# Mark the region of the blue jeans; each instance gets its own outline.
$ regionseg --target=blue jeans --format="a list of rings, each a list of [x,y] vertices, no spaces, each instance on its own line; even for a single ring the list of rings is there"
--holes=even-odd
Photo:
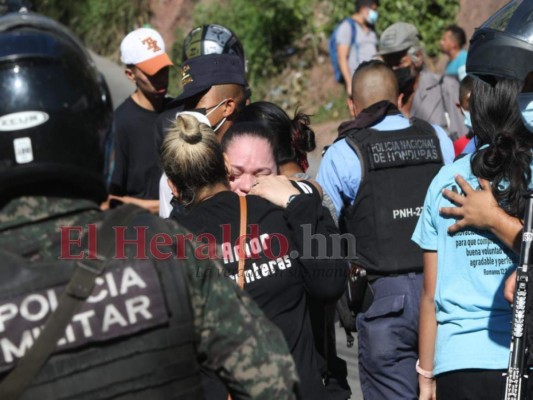
[[[379,278],[370,284],[374,297],[371,305],[367,311],[358,315],[356,322],[358,333],[359,357],[359,369],[361,386],[365,400],[418,399],[418,379],[415,365],[418,358],[418,328],[420,299],[423,281],[423,275],[419,273],[409,273],[403,275]]]

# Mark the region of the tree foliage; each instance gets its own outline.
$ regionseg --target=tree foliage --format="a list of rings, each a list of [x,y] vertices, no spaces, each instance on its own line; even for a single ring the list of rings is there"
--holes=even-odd
[[[306,32],[312,15],[312,0],[229,0],[223,4],[198,5],[195,10],[195,25],[207,23],[216,23],[232,28],[243,44],[248,62],[248,75],[252,84],[276,73],[285,65],[285,60],[293,50],[294,42]]]
[[[66,25],[78,35],[88,47],[100,54],[117,56],[120,43],[126,33],[149,22],[150,18],[149,7],[149,0],[75,0],[34,0],[33,4],[35,11],[53,18]]]
[[[337,23],[354,12],[355,0],[226,0],[219,1],[203,0],[197,2],[194,14],[194,26],[209,23],[219,23],[232,29],[243,43],[248,61],[248,76],[252,85],[256,86],[280,72],[286,65],[291,55],[298,54],[293,59],[302,57],[306,51],[311,54],[311,59],[304,62],[307,67],[316,57],[316,48],[311,53],[305,47],[310,45],[318,47],[318,43],[328,37]],[[56,19],[69,27],[91,48],[98,53],[118,59],[119,43],[127,32],[150,22],[150,0],[33,0],[34,10]],[[388,25],[398,21],[413,23],[420,30],[427,53],[431,55],[438,54],[438,42],[445,26],[453,22],[459,9],[459,0],[380,0],[379,17],[376,29],[379,35]],[[180,60],[182,42],[185,32],[176,26],[175,42],[170,51],[174,60]],[[173,80],[177,80],[177,72],[173,71]]]
[[[381,0],[378,11],[379,17],[376,29],[379,34],[392,24],[399,21],[411,23],[417,27],[421,35],[426,52],[431,56],[437,55],[439,51],[439,41],[445,27],[450,24],[454,23],[459,10],[459,0]],[[334,25],[347,16],[354,12],[354,0],[341,0],[334,3],[330,13],[332,16],[329,28],[332,29]]]

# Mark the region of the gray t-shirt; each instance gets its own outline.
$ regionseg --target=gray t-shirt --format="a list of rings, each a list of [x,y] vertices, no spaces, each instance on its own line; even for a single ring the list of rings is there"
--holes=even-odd
[[[455,140],[468,132],[464,124],[464,118],[456,105],[459,97],[459,82],[454,77],[446,76],[441,76],[425,70],[422,70],[419,77],[418,86],[413,99],[411,111],[411,115],[424,120],[432,124],[438,125],[445,129],[452,140]]]
[[[365,61],[372,59],[377,53],[378,38],[376,32],[369,29],[367,32],[355,21],[356,33],[355,43],[350,48],[348,58],[348,65],[350,70],[350,74],[353,74],[359,64]],[[338,27],[336,35],[336,43],[350,46],[352,43],[352,30],[349,21],[345,20]]]

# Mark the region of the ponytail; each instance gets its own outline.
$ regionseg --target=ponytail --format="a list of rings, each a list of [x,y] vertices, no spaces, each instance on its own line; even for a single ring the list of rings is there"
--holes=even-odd
[[[309,166],[307,158],[307,153],[314,150],[316,148],[315,135],[314,131],[310,127],[310,116],[306,114],[297,111],[291,122],[292,128],[290,134],[291,138],[290,142],[293,152],[292,158],[291,156],[289,160],[297,162],[304,172],[307,170]]]
[[[304,171],[308,168],[307,156],[307,152],[315,150],[316,145],[314,132],[310,127],[310,116],[300,112],[296,112],[295,116],[292,120],[283,109],[273,103],[263,101],[259,101],[246,106],[240,113],[234,123],[235,124],[248,121],[259,121],[266,126],[277,144],[277,148],[276,159],[279,166],[289,162],[297,162]]]
[[[518,80],[504,79],[497,81],[495,86],[480,80],[475,80],[470,102],[473,129],[478,139],[478,149],[471,159],[472,172],[478,177],[491,181],[492,191],[500,206],[509,214],[518,217],[523,215],[525,204],[524,195],[530,186],[533,139],[533,135],[525,129],[519,113],[517,103],[517,97],[522,87],[522,82]]]

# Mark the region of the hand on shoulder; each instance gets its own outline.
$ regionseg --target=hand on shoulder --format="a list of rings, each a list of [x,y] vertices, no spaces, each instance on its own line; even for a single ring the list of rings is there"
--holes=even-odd
[[[281,175],[270,175],[268,176],[262,176],[258,177],[256,182],[250,191],[249,194],[260,196],[278,206],[286,209],[286,207],[290,197],[298,195],[301,193],[292,184],[290,180],[285,176]]]

